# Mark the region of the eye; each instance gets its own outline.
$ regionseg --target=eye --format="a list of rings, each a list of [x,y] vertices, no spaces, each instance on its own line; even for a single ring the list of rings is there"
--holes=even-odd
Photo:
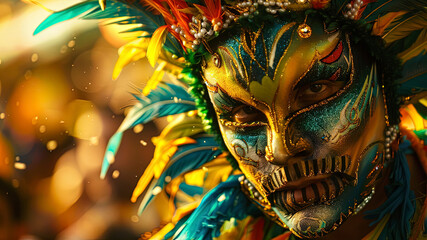
[[[260,121],[264,121],[265,119],[265,115],[261,112],[253,107],[246,105],[242,105],[240,106],[235,108],[232,112],[232,118],[234,122],[241,123],[246,123]]]
[[[342,81],[321,80],[314,82],[302,86],[295,90],[297,91],[295,101],[293,105],[295,110],[297,110],[310,105],[316,103],[329,97],[336,93],[340,89],[346,84]]]

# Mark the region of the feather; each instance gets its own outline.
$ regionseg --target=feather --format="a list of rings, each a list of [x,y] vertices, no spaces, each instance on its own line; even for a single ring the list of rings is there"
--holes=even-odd
[[[384,32],[383,38],[387,45],[396,41],[406,37],[411,33],[417,30],[424,29],[427,25],[427,11],[426,13],[422,13],[414,15],[410,13],[401,16],[388,27]]]
[[[391,12],[380,18],[374,23],[372,30],[372,35],[381,36],[389,25],[391,24],[394,19],[402,15],[403,14],[405,14],[405,12]]]
[[[99,0],[99,5],[102,10],[105,10],[106,2],[106,0]]]
[[[410,96],[427,90],[427,86],[424,79],[427,79],[427,56],[425,51],[419,55],[409,60],[403,64],[402,77],[396,82],[400,85],[398,89],[398,96]]]
[[[150,40],[148,47],[147,54],[147,59],[153,68],[159,56],[164,43],[168,32],[167,31],[168,27],[166,25],[160,27],[154,32],[152,37]]]
[[[116,62],[113,72],[113,80],[116,80],[125,66],[132,62],[134,62],[145,57],[149,41],[149,38],[139,38],[127,44],[126,44],[119,49],[119,57],[117,61]]]
[[[132,194],[131,201],[136,203],[137,198],[141,195],[153,177],[158,178],[160,177],[161,173],[166,166],[170,159],[175,153],[178,149],[179,144],[180,145],[194,143],[196,142],[190,138],[179,138],[174,141],[170,142],[166,142],[161,145],[156,147],[156,151],[153,158],[141,177],[138,182]]]
[[[427,28],[424,28],[419,35],[417,39],[409,48],[402,52],[398,54],[398,56],[402,61],[404,63],[412,58],[424,53],[427,51]]]
[[[124,120],[116,132],[112,137],[108,143],[103,162],[101,172],[101,178],[104,178],[111,162],[109,159],[114,158],[120,143],[123,132],[141,123],[146,123],[157,117],[162,117],[181,113],[191,111],[196,109],[194,101],[188,93],[181,87],[170,84],[164,84],[159,86],[156,90],[151,92],[149,95],[142,98],[136,97],[140,102],[133,106]]]
[[[176,232],[173,239],[213,239],[219,236],[221,227],[224,223],[232,218],[240,220],[252,214],[260,212],[255,206],[255,205],[251,203],[240,189],[240,183],[238,180],[239,175],[235,175],[229,177],[226,181],[220,184],[205,195],[199,206]]]
[[[222,154],[221,150],[219,150],[215,141],[214,143],[213,137],[205,137],[203,138],[198,138],[196,143],[191,144],[187,144],[179,146],[177,150],[169,161],[166,167],[167,169],[154,181],[156,182],[151,189],[157,189],[155,192],[161,191],[163,189],[166,182],[166,177],[167,177],[173,180],[182,174],[196,169],[200,167],[204,164],[211,161]],[[154,197],[155,194],[147,193],[144,197],[140,205],[139,210],[141,214],[145,209],[146,207],[151,201]],[[138,193],[135,193],[135,196],[138,195],[140,190],[138,190]]]
[[[135,24],[125,32],[135,31],[143,31],[148,33],[145,37],[151,37],[154,32],[161,26],[165,25],[164,17],[154,14],[148,10],[146,6],[142,5],[137,1],[110,0],[103,11],[99,5],[99,1],[95,0],[91,0],[77,4],[73,6],[58,12],[52,14],[36,28],[34,35],[53,25],[63,21],[71,19],[83,14],[83,13],[88,12],[82,16],[82,19],[113,19],[112,23],[121,24]],[[166,41],[163,46],[168,51],[180,57],[182,56],[185,50],[180,46],[181,42],[178,41],[179,36],[174,36],[178,38],[173,38],[172,35],[167,34]],[[151,3],[153,1],[146,1]]]
[[[99,1],[94,0],[92,1],[88,1],[80,3],[65,9],[61,11],[58,11],[53,13],[42,22],[36,29],[33,34],[34,35],[35,35],[55,24],[74,18],[94,8],[98,8],[100,9],[98,2]]]
[[[175,23],[175,19],[174,18],[168,10],[160,3],[162,1],[156,0],[142,0],[141,2],[145,5],[150,7],[152,11],[153,10],[154,10],[158,12],[162,15],[166,22],[167,23],[171,25],[171,24]]]
[[[185,1],[179,0],[166,0],[172,12],[175,17],[177,23],[187,36],[187,39],[191,41],[195,39],[193,35],[193,34],[190,33],[190,29],[188,23],[189,21],[190,23],[190,17],[185,13],[180,11],[180,9],[184,9],[188,8],[188,6]]]
[[[374,21],[379,18],[390,12],[406,11],[410,12],[415,11],[423,11],[425,4],[425,0],[380,0],[373,2],[369,3],[360,18],[366,21]]]
[[[167,63],[168,62],[162,61],[161,61],[152,75],[148,81],[142,92],[143,95],[147,95],[153,90],[157,87],[158,84],[162,79],[164,75],[164,71],[163,70]]]

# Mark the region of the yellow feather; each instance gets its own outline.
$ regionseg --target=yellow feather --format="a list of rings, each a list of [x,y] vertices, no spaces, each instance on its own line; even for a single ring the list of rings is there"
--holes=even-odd
[[[150,92],[156,88],[158,84],[162,79],[163,77],[165,72],[163,70],[167,63],[165,61],[161,61],[159,65],[157,67],[155,71],[150,78],[147,83],[142,92],[143,94],[143,95],[147,96]]]
[[[392,43],[393,42],[401,39],[408,36],[408,35],[417,30],[424,29],[427,24],[427,13],[420,13],[416,15],[414,15],[403,20],[399,20],[399,19],[393,22],[389,25],[390,27],[391,28],[386,31],[382,37],[386,43],[387,45]]]
[[[372,30],[372,35],[381,36],[385,30],[393,21],[393,20],[402,15],[406,13],[406,12],[401,11],[403,12],[391,12],[378,19],[374,24]]]
[[[156,29],[151,38],[148,46],[147,55],[147,60],[148,58],[150,64],[154,67],[155,64],[159,56],[164,43],[166,41],[167,31],[167,27],[166,25],[160,27]]]
[[[183,138],[177,139],[173,141],[160,141],[156,147],[155,153],[153,158],[141,177],[138,182],[132,194],[131,202],[136,202],[137,198],[141,195],[153,178],[158,178],[161,174],[172,156],[174,155],[178,148],[178,146],[186,144],[195,143],[195,140],[187,137]]]
[[[106,0],[99,0],[99,4],[102,10],[104,11],[106,6]]]
[[[402,61],[403,63],[411,59],[412,58],[417,56],[423,52],[427,52],[427,30],[425,27],[422,32],[419,35],[417,39],[409,48],[402,52],[398,54],[398,56]]]
[[[124,67],[130,63],[138,60],[145,57],[146,55],[150,39],[142,37],[135,40],[126,44],[119,49],[119,57],[115,65],[113,72],[113,80],[117,79],[121,72]]]
[[[149,239],[151,240],[163,240],[165,235],[172,230],[175,226],[173,223],[169,223],[165,226],[158,232]]]

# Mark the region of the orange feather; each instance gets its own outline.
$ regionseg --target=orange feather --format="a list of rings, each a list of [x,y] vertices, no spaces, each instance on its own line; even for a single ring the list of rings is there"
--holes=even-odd
[[[145,6],[147,6],[156,12],[160,13],[164,18],[167,24],[173,24],[175,21],[174,17],[172,15],[169,10],[164,7],[159,0],[141,0],[141,3]]]

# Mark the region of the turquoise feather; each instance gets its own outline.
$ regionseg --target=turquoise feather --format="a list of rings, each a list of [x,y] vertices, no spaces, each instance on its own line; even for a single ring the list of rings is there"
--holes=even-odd
[[[179,146],[177,151],[172,157],[165,169],[158,179],[153,181],[154,183],[151,184],[149,192],[145,195],[138,209],[138,213],[141,214],[152,200],[156,197],[153,195],[151,190],[157,187],[163,189],[166,183],[166,177],[170,177],[172,180],[184,173],[200,168],[204,164],[208,162],[213,160],[223,152],[218,149],[218,145],[212,136],[206,137],[196,138],[197,142],[194,144],[188,144]]]
[[[36,29],[33,34],[34,35],[35,35],[48,28],[56,24],[76,17],[96,7],[100,8],[99,7],[99,4],[97,0],[93,0],[93,1],[82,2],[64,10],[56,12],[52,14],[41,23]]]
[[[410,188],[410,173],[408,164],[404,153],[402,152],[406,149],[400,149],[396,152],[390,176],[390,184],[385,187],[387,199],[381,206],[376,209],[365,212],[365,218],[372,219],[376,219],[369,225],[371,226],[379,222],[385,215],[390,214],[390,218],[386,225],[379,238],[381,240],[389,239],[391,240],[408,239],[410,232],[410,220],[415,212],[415,196],[413,192]],[[402,144],[398,147],[403,148]]]
[[[111,162],[111,160],[115,155],[120,145],[123,132],[141,123],[146,123],[156,118],[182,113],[187,112],[192,110],[196,110],[195,104],[192,98],[182,87],[170,84],[160,84],[157,88],[151,92],[148,96],[144,97],[135,96],[140,102],[134,106],[133,106],[119,128],[109,141],[105,154],[100,174],[101,178],[105,178],[107,172]]]
[[[224,182],[219,184],[205,195],[200,204],[186,221],[178,229],[177,227],[170,232],[174,233],[173,239],[205,239],[210,240],[219,237],[221,228],[225,221],[232,219],[241,220],[248,216],[259,216],[260,214],[258,208],[243,194],[238,177],[240,176],[235,175],[230,177]],[[169,232],[166,237],[167,238],[171,236]]]
[[[413,58],[406,62],[403,66],[402,74],[402,78],[396,82],[400,85],[398,89],[398,96],[410,96],[420,92],[426,91],[427,89],[426,78],[427,80],[427,55],[425,52]]]

